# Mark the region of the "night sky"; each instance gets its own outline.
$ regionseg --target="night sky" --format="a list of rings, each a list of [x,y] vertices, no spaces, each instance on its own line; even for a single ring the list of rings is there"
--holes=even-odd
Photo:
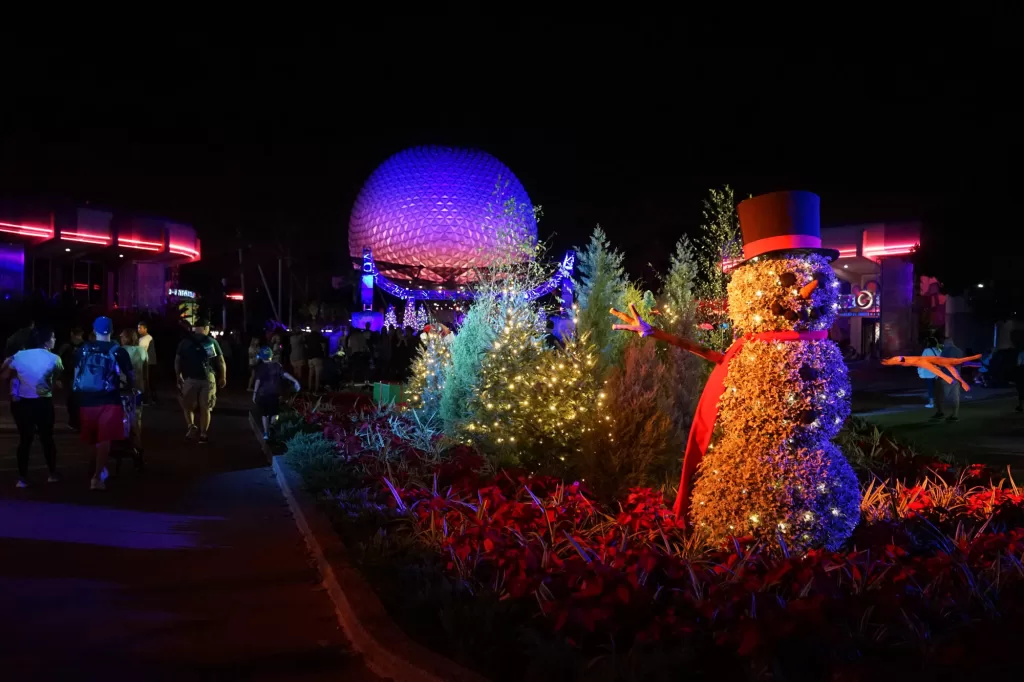
[[[345,37],[338,48],[212,50],[199,39],[181,39],[178,49],[126,59],[117,53],[84,55],[58,49],[44,54],[5,88],[18,102],[3,107],[0,134],[0,195],[63,198],[189,221],[198,228],[208,263],[238,247],[236,234],[269,253],[279,241],[320,269],[343,263],[348,214],[361,183],[386,156],[417,143],[482,147],[506,163],[545,212],[539,233],[559,250],[583,242],[597,222],[626,253],[632,276],[652,279],[647,263],[663,268],[677,236],[696,229],[707,188],[730,183],[740,195],[801,187],[821,193],[824,225],[920,218],[952,238],[977,237],[980,224],[1002,226],[1009,239],[1021,239],[1012,215],[1022,135],[1010,104],[1013,61],[997,53],[918,55],[912,62],[890,54],[858,54],[856,61],[824,55],[680,53],[671,34],[630,35],[588,28],[573,36],[557,64],[539,52],[499,66],[486,59],[421,64],[422,55],[395,53],[371,66],[366,50],[379,34]],[[615,54],[600,48],[614,34]]]

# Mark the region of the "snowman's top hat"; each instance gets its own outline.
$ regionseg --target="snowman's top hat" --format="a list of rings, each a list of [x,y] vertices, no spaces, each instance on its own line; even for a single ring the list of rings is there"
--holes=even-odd
[[[744,263],[756,257],[775,252],[790,251],[818,253],[833,261],[840,255],[836,250],[822,248],[819,213],[820,199],[816,194],[806,191],[780,191],[753,197],[739,203],[737,208],[744,245],[743,249]]]

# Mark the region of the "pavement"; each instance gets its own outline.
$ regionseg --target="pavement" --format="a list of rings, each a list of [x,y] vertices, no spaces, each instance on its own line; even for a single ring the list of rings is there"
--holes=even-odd
[[[378,680],[353,653],[273,475],[247,423],[247,395],[228,395],[222,398],[214,415],[209,446],[184,441],[183,420],[174,404],[147,409],[144,416],[148,469],[138,474],[127,461],[119,477],[109,479],[107,491],[89,491],[89,457],[58,408],[57,447],[62,483],[17,490],[14,451],[18,439],[9,422],[0,426],[0,680],[351,680],[356,682]],[[39,442],[33,446],[31,474],[40,482],[46,478]]]

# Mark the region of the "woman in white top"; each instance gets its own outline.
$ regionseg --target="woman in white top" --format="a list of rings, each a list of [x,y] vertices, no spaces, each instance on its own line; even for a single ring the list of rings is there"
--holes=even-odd
[[[17,461],[19,477],[17,488],[28,488],[28,461],[34,436],[38,430],[49,472],[48,482],[52,483],[59,480],[56,467],[56,449],[53,437],[54,421],[55,421],[52,394],[54,385],[60,386],[59,379],[63,370],[60,358],[51,352],[55,344],[55,334],[47,327],[37,326],[32,330],[30,348],[18,352],[6,361],[0,374],[5,379],[13,376],[18,388],[12,391],[12,411],[19,433],[19,444],[17,450]]]

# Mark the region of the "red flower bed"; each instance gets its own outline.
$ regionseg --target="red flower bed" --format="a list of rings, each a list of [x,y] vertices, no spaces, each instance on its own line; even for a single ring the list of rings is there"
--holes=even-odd
[[[420,541],[442,555],[449,575],[474,589],[485,588],[504,599],[527,600],[546,618],[549,627],[583,648],[689,641],[701,636],[755,663],[773,660],[791,641],[813,641],[805,655],[826,657],[835,671],[848,670],[870,650],[887,647],[920,656],[942,653],[946,662],[966,655],[963,624],[993,622],[1002,614],[1020,611],[1019,596],[1024,590],[1024,493],[987,482],[990,473],[978,466],[962,470],[935,461],[935,474],[906,485],[873,486],[865,492],[864,521],[843,551],[812,551],[801,557],[788,553],[783,535],[770,548],[740,537],[723,547],[710,547],[686,531],[657,491],[634,488],[615,510],[602,508],[589,498],[583,484],[506,470],[483,476],[484,458],[467,446],[452,447],[441,455],[414,446],[402,433],[413,424],[399,415],[374,412],[353,401],[348,411],[336,410],[315,418],[341,455],[359,462],[369,485],[376,487],[394,513],[406,519]]]

